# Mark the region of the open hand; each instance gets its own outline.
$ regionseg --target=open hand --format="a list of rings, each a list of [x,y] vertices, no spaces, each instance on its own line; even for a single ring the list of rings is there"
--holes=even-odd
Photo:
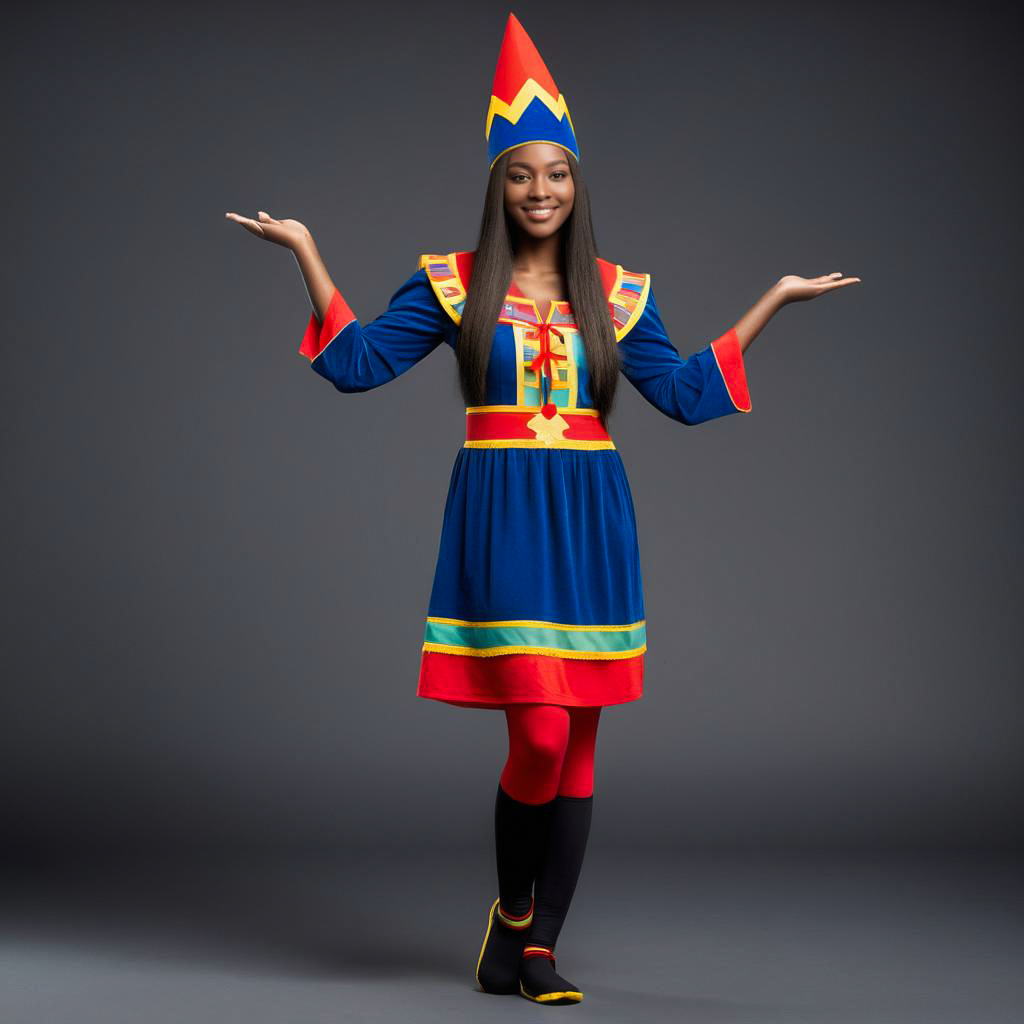
[[[311,240],[311,235],[307,228],[297,220],[289,219],[281,221],[273,218],[264,211],[258,211],[258,221],[232,212],[225,213],[226,218],[233,220],[255,235],[293,250]]]
[[[830,274],[808,279],[793,275],[788,275],[780,279],[776,287],[778,293],[784,303],[807,300],[829,291],[855,283],[859,283],[861,279],[857,277],[849,277],[843,278],[838,271]]]

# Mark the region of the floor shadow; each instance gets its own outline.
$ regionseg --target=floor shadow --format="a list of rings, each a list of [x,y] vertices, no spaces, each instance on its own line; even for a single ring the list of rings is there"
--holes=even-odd
[[[437,921],[438,895],[425,893],[423,913],[414,912],[415,888],[388,886],[386,876],[366,885],[354,879],[351,865],[311,870],[284,865],[238,869],[126,865],[119,868],[6,874],[0,881],[6,911],[0,930],[6,941],[52,942],[107,950],[113,954],[184,963],[219,964],[305,976],[358,979],[427,976],[472,987],[484,922],[482,916],[478,932],[452,920]]]

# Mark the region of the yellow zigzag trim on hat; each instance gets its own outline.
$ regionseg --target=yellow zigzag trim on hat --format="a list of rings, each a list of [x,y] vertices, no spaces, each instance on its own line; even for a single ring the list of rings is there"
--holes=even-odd
[[[541,100],[548,108],[556,119],[560,121],[564,115],[568,119],[570,130],[575,133],[563,94],[560,93],[556,100],[532,78],[527,78],[511,104],[507,104],[497,96],[492,95],[485,123],[485,138],[489,139],[493,118],[499,114],[513,124],[517,123],[532,100],[536,98]]]

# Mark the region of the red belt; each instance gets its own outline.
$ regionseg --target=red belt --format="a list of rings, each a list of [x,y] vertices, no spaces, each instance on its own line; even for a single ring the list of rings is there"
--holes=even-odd
[[[529,446],[614,448],[611,438],[596,412],[568,411],[549,405],[543,408],[520,409],[513,407],[504,408],[492,406],[468,407],[466,411],[466,443],[499,442],[528,442]]]

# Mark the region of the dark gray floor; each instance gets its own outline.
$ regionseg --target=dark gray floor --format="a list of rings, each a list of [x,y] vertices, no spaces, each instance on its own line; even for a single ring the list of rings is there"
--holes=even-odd
[[[569,920],[559,942],[559,969],[586,992],[583,1005],[552,1008],[476,992],[473,974],[493,886],[489,865],[479,859],[317,858],[278,864],[239,860],[11,869],[2,877],[3,919],[0,931],[0,1019],[6,1024],[103,1024],[181,1022],[511,1021],[543,1019],[561,1013],[594,1021],[849,1024],[989,1024],[1024,1021],[1024,882],[1018,862],[988,858],[958,859],[937,856],[626,859],[598,851],[589,855]]]

